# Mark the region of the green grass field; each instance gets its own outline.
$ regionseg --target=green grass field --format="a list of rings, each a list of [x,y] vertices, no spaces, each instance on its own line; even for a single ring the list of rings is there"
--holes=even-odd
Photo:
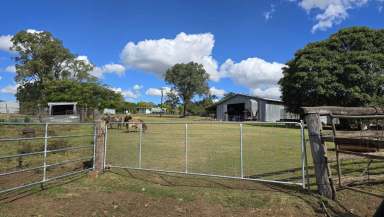
[[[284,124],[277,127],[249,124],[243,124],[243,160],[244,176],[264,179],[301,182],[301,159],[300,130],[296,128],[288,128]],[[228,124],[213,122],[200,123],[195,121],[187,126],[188,172],[232,176],[240,176],[240,127],[238,123]],[[184,122],[188,122],[192,120],[149,117],[139,117],[147,122],[148,129],[142,136],[142,167],[148,169],[179,171],[185,171],[186,167],[185,144],[185,137],[186,131]],[[139,132],[128,132],[124,129],[108,129],[107,152],[107,164],[122,166],[139,167]],[[165,124],[164,121],[171,121],[179,123]]]

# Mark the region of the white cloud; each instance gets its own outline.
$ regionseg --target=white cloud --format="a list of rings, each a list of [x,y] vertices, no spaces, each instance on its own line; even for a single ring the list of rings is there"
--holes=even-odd
[[[312,32],[315,32],[319,30],[325,30],[334,26],[340,23],[348,17],[348,10],[356,8],[366,4],[369,0],[300,0],[298,2],[299,6],[305,10],[309,13],[312,11],[321,11],[316,16],[317,23],[312,27]]]
[[[15,84],[16,85],[8,85],[3,88],[0,89],[1,94],[2,93],[11,94],[16,94],[17,90],[17,89],[19,85]]]
[[[139,94],[133,91],[129,90],[124,90],[121,88],[112,88],[114,87],[110,88],[112,90],[116,92],[117,93],[121,93],[124,97],[129,98],[135,99],[139,97]]]
[[[125,70],[125,68],[123,65],[117,64],[107,64],[100,67],[94,67],[90,74],[98,78],[102,78],[105,73],[114,73],[120,76],[124,74]]]
[[[9,65],[11,66],[7,66],[4,70],[5,72],[16,73],[16,67],[13,65]]]
[[[225,77],[229,77],[237,83],[243,86],[250,88],[251,92],[255,95],[259,95],[262,97],[266,97],[266,96],[274,98],[278,97],[277,92],[281,91],[277,88],[277,83],[282,76],[282,68],[286,66],[280,63],[274,62],[268,62],[262,59],[254,57],[236,63],[230,59],[229,59],[222,64],[220,68],[220,73]],[[271,92],[270,94],[267,92]]]
[[[29,33],[33,34],[40,33],[44,32],[45,31],[41,31],[33,29],[27,29],[26,32]]]
[[[217,96],[218,97],[223,97],[226,92],[225,90],[216,88],[215,87],[211,87],[209,90],[210,94],[213,95]]]
[[[163,91],[163,96],[166,96],[171,90],[171,88],[167,87],[162,87],[164,88],[159,89],[161,88],[148,88],[145,93],[146,95],[153,96],[161,96],[162,94],[162,89]]]
[[[132,42],[128,42],[122,51],[121,56],[122,62],[128,66],[131,67],[154,73],[162,77],[167,69],[178,63],[187,63],[193,61],[202,64],[207,72],[210,76],[210,80],[217,81],[221,78],[217,70],[218,66],[217,61],[212,56],[212,50],[214,46],[214,37],[211,33],[197,34],[188,34],[181,32],[173,39],[166,39],[164,38],[156,40],[148,40],[140,41],[136,43]]]
[[[251,90],[251,95],[267,98],[275,99],[279,99],[281,96],[281,91],[279,87],[280,86],[272,86],[265,89],[258,88],[252,89]]]
[[[136,84],[133,86],[133,90],[137,90],[137,91],[142,89],[143,87],[143,85]]]
[[[263,15],[266,21],[270,20],[272,18],[275,11],[275,6],[272,4],[271,3],[270,10],[264,13]]]
[[[10,51],[11,46],[12,48],[12,44],[11,40],[13,36],[11,35],[1,35],[0,38],[0,50],[6,51]]]

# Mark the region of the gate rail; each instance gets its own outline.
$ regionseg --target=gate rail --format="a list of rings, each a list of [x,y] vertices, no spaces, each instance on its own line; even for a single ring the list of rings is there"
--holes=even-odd
[[[34,186],[40,184],[43,188],[43,184],[49,182],[66,177],[85,172],[92,170],[94,170],[95,164],[95,151],[96,129],[95,123],[23,123],[1,122],[0,126],[31,126],[35,125],[44,126],[44,136],[9,138],[6,137],[0,138],[0,166],[2,161],[12,159],[37,155],[43,155],[43,160],[39,166],[16,170],[0,172],[0,178],[20,173],[25,173],[25,172],[42,170],[42,175],[41,180],[29,183],[25,183],[9,188],[0,188],[0,194],[8,193],[20,189]],[[42,146],[44,147],[43,151],[33,151],[26,153],[7,155],[1,155],[1,147],[5,142],[26,141],[29,140],[44,140]],[[48,136],[49,126],[56,126],[59,125],[88,125],[93,126],[93,134],[66,135],[62,136]],[[93,136],[91,145],[72,146],[63,148],[51,149],[48,150],[49,144],[48,145],[49,139],[85,137],[89,137]],[[83,167],[81,170],[67,172],[49,177],[47,177],[47,169],[52,168],[71,163],[85,161],[88,160],[93,160],[92,167],[86,168]],[[48,153],[71,152],[77,152],[85,149],[89,149],[92,151],[92,155],[74,159],[65,160],[49,164],[47,162]]]
[[[137,167],[108,164],[106,157],[104,159],[104,168],[116,168],[136,170],[150,171],[163,173],[184,174],[190,175],[214,177],[234,179],[247,180],[271,183],[303,186],[301,187],[305,189],[309,188],[309,182],[308,167],[306,147],[304,125],[303,121],[297,122],[257,122],[253,121],[245,122],[218,122],[210,121],[212,122],[203,121],[201,122],[144,122],[146,123],[138,122],[129,122],[132,124],[139,124],[139,140],[137,156],[138,160]],[[289,124],[299,128],[300,132],[300,138],[298,138],[298,143],[300,146],[300,165],[301,175],[300,182],[282,181],[269,179],[255,178],[244,176],[244,160],[243,155],[244,151],[243,144],[243,124],[272,125],[287,125]],[[239,141],[240,157],[240,176],[233,176],[216,174],[192,172],[189,169],[188,159],[189,155],[189,146],[190,146],[188,138],[189,134],[189,126],[196,124],[238,124],[240,135]],[[184,171],[161,169],[155,169],[142,167],[142,151],[143,129],[143,124],[175,124],[184,125],[185,132],[184,141]],[[108,142],[108,127],[105,127],[104,155],[107,156]],[[121,126],[128,123],[120,122],[109,122],[110,126],[114,124]]]

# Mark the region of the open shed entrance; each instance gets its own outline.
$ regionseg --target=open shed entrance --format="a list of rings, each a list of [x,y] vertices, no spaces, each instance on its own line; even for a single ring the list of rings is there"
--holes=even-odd
[[[78,103],[68,102],[69,103],[63,102],[59,102],[61,103],[48,103],[49,109],[49,115],[76,115],[76,104]]]
[[[236,104],[228,104],[227,107],[228,120],[231,121],[244,121],[244,115],[245,107],[245,103],[238,103]]]

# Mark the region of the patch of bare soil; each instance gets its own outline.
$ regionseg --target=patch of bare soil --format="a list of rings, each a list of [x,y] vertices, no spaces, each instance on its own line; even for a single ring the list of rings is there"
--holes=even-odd
[[[220,205],[210,204],[201,199],[199,199],[189,202],[184,202],[169,198],[156,198],[148,197],[143,194],[134,192],[115,192],[111,193],[103,192],[82,192],[80,193],[72,193],[66,194],[61,198],[51,198],[40,195],[36,195],[20,199],[8,204],[6,209],[2,210],[4,216],[117,216],[159,217],[170,216],[243,216],[299,216],[308,216],[308,213],[304,213],[300,207],[276,207],[267,209],[247,208],[226,208]]]

